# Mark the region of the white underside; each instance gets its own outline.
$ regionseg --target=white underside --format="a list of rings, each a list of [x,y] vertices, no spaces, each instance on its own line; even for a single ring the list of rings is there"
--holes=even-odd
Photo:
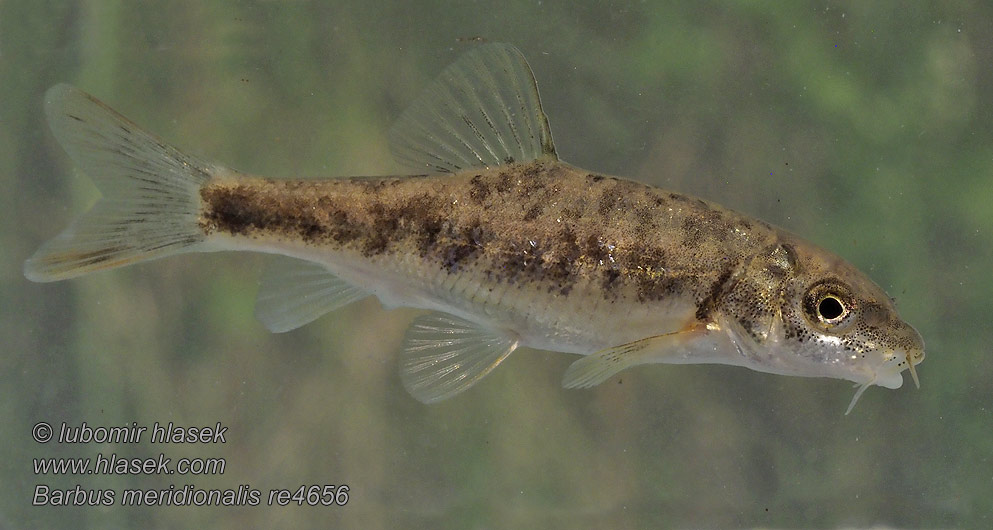
[[[386,308],[406,307],[445,312],[492,329],[509,330],[517,336],[521,346],[577,354],[589,354],[612,346],[678,330],[693,314],[693,304],[676,302],[648,308],[643,304],[610,303],[601,297],[574,295],[567,298],[540,291],[525,291],[515,285],[499,284],[492,285],[472,274],[453,275],[441,269],[429,270],[412,258],[405,262],[393,260],[377,262],[363,257],[328,251],[316,247],[215,235],[211,237],[209,250],[239,250],[279,254],[323,264],[334,275],[375,295]],[[671,362],[721,362],[739,364],[728,357],[730,342],[726,341],[707,345],[707,361],[697,357],[694,361],[689,351],[682,359]]]
[[[448,313],[490,329],[508,331],[516,337],[519,345],[539,349],[585,355],[650,337],[678,331],[692,319],[694,305],[684,301],[648,307],[637,303],[608,303],[600,297],[571,296],[567,299],[540,292],[526,292],[509,285],[489,285],[470,274],[451,274],[441,269],[429,272],[418,260],[380,262],[316,247],[212,235],[209,250],[242,250],[279,254],[322,264],[334,275],[376,296],[386,308],[407,307]],[[816,365],[796,360],[796,355],[770,344],[758,348],[749,338],[742,339],[732,326],[714,324],[712,328],[650,361],[671,364],[721,364],[747,367],[754,370],[782,375],[840,378],[897,389],[904,381],[900,373],[854,373],[842,366]]]

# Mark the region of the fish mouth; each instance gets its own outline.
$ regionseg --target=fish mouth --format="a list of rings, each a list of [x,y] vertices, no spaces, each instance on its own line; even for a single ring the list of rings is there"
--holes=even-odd
[[[902,373],[908,366],[915,382],[919,389],[919,381],[913,366],[920,363],[923,359],[923,351],[919,357],[911,352],[893,351],[886,354],[886,359],[880,368],[868,380],[856,383],[857,389],[845,412],[845,416],[851,412],[862,395],[870,386],[875,385],[890,389],[896,389],[902,387],[904,380]]]
[[[906,351],[896,350],[888,353],[887,359],[873,377],[867,381],[855,384],[858,388],[845,413],[846,416],[851,412],[861,396],[868,387],[875,385],[890,389],[896,389],[902,387],[904,380],[902,373],[905,369],[909,369],[916,387],[920,389],[920,382],[914,366],[921,363],[925,356],[923,349],[910,349]]]
[[[887,388],[894,389],[901,387],[903,383],[903,379],[902,372],[908,369],[916,388],[920,389],[920,381],[915,366],[923,362],[925,355],[923,350],[909,349],[905,351],[897,350],[887,355],[887,360],[876,373],[874,384]]]

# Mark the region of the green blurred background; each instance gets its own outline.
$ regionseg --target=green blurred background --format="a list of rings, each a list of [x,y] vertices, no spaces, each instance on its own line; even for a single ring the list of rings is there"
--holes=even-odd
[[[806,526],[989,527],[993,522],[993,332],[990,323],[993,294],[993,4],[984,1],[908,2],[625,2],[433,2],[338,0],[331,2],[0,2],[0,308],[3,458],[0,462],[0,528],[470,527],[789,527]],[[387,311],[369,299],[292,333],[271,336],[251,316],[264,255],[190,255],[55,284],[30,284],[21,274],[22,261],[96,199],[98,193],[55,144],[42,117],[42,93],[57,81],[74,83],[184,150],[248,172],[277,176],[327,176],[394,173],[385,138],[391,122],[440,70],[474,44],[475,37],[515,43],[532,62],[560,155],[570,163],[705,197],[788,228],[848,258],[885,287],[928,343],[920,390],[870,388],[850,417],[842,415],[854,389],[838,380],[790,378],[719,366],[648,366],[632,370],[591,391],[566,391],[558,383],[572,356],[528,350],[517,353],[472,391],[431,407],[407,397],[396,374],[396,352],[414,311]],[[350,502],[344,508],[273,507],[31,508],[34,485],[94,488],[155,487],[237,488],[242,483],[263,490],[329,483],[351,486]],[[38,445],[29,436],[37,421],[104,426],[171,421],[181,425],[229,425],[224,446]],[[227,472],[215,477],[35,476],[30,458],[46,456],[153,456],[165,451],[170,458],[224,456]]]

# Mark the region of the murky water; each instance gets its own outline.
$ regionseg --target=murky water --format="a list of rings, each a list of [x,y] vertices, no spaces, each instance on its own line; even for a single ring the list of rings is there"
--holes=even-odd
[[[0,384],[5,452],[0,491],[0,526],[16,528],[203,527],[631,527],[982,527],[990,524],[993,389],[990,318],[993,296],[993,75],[993,8],[984,4],[810,3],[793,7],[609,2],[445,5],[350,2],[239,2],[228,5],[85,2],[72,4],[4,3],[0,8],[0,129],[3,375]],[[387,311],[369,299],[292,333],[270,336],[251,314],[264,256],[190,255],[55,284],[32,284],[21,276],[21,262],[97,198],[96,191],[53,141],[42,116],[42,93],[60,80],[79,85],[176,146],[247,172],[278,176],[381,174],[395,172],[385,141],[389,124],[437,73],[479,39],[513,42],[527,55],[536,74],[560,156],[577,165],[696,194],[783,226],[850,259],[883,285],[927,341],[928,358],[919,368],[923,388],[870,389],[850,417],[842,415],[854,389],[838,380],[788,378],[721,366],[647,366],[626,372],[591,391],[563,390],[558,384],[571,356],[537,351],[518,351],[485,381],[450,401],[427,407],[410,398],[398,383],[396,352],[414,311]],[[185,461],[198,473],[106,467],[123,473],[35,474],[33,458],[91,457]],[[78,439],[83,421],[90,428],[147,427],[141,436],[84,443],[58,443],[63,422]],[[157,426],[211,428],[211,442],[151,443]],[[32,441],[39,421],[54,427],[54,441]],[[84,499],[111,506],[31,506]],[[180,490],[187,500],[234,506],[179,506]]]

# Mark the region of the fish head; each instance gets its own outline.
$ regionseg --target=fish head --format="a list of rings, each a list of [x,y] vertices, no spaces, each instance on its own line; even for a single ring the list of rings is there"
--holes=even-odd
[[[832,377],[853,381],[864,387],[875,385],[898,389],[903,383],[902,371],[909,369],[914,380],[919,385],[914,367],[924,360],[924,344],[921,335],[900,317],[891,298],[865,274],[838,256],[797,238],[783,234],[779,241],[760,252],[742,269],[719,305],[725,327],[748,365],[756,369],[788,375]]]

